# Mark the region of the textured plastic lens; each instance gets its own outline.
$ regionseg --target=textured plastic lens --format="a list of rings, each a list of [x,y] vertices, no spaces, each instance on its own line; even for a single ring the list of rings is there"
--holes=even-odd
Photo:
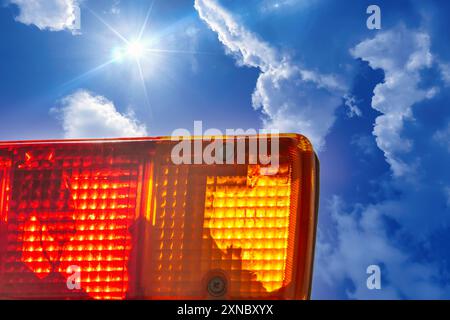
[[[223,163],[174,164],[170,156],[176,143],[167,139],[141,139],[88,141],[0,143],[0,298],[82,299],[117,299],[134,298],[157,299],[248,298],[295,299],[309,297],[315,224],[317,177],[316,159],[308,140],[298,135],[281,135],[277,170],[260,163],[227,164]],[[258,137],[246,137],[246,151],[248,156],[248,142]],[[192,159],[198,150],[192,149]]]

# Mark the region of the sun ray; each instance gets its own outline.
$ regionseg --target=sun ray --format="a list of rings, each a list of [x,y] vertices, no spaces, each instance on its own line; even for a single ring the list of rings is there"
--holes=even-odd
[[[91,9],[84,4],[84,7],[95,17],[103,24],[112,32],[118,37],[125,43],[128,45],[129,43],[130,42],[115,29],[110,25],[102,18],[96,13]]]
[[[146,101],[148,107],[150,111],[150,117],[153,118],[153,114],[150,102],[149,94],[148,93],[144,75],[141,64],[139,60],[136,60],[142,85]]]
[[[204,51],[186,50],[166,49],[146,48],[145,51],[152,53],[162,53],[189,54],[209,55],[214,55],[219,54],[221,53],[208,52]]]
[[[99,71],[109,65],[116,61],[114,60],[116,59],[112,59],[102,64],[97,66],[90,70],[72,79],[61,85],[63,87],[69,86],[69,85],[87,77]]]
[[[138,36],[138,41],[140,41],[141,40],[146,27],[148,23],[149,18],[152,12],[154,5],[156,1],[157,0],[153,0],[147,12],[146,17],[143,23]]]

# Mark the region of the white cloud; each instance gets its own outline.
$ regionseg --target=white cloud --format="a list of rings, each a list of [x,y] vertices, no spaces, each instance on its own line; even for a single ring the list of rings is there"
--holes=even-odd
[[[398,158],[400,154],[411,150],[413,142],[402,138],[401,134],[405,121],[412,119],[412,108],[414,104],[433,97],[436,92],[436,88],[424,89],[419,87],[421,79],[420,71],[431,67],[433,59],[430,49],[430,38],[426,33],[408,30],[404,27],[380,33],[372,39],[365,40],[351,50],[352,55],[368,62],[373,69],[382,69],[386,75],[383,83],[377,85],[374,90],[374,96],[372,100],[372,107],[383,114],[377,117],[373,133],[376,137],[377,145],[384,153],[387,160],[396,176],[401,176],[411,171],[412,167]]]
[[[335,109],[341,104],[346,88],[339,79],[330,75],[322,75],[314,71],[306,70],[300,66],[293,63],[288,56],[282,54],[241,25],[234,17],[214,0],[195,0],[195,8],[200,16],[217,35],[229,54],[235,57],[239,65],[257,68],[261,71],[252,97],[254,109],[261,108],[264,115],[266,128],[277,129],[281,132],[297,132],[306,135],[318,150],[324,146],[326,136],[335,120]]]
[[[117,111],[113,103],[107,99],[101,96],[97,96],[85,90],[81,90],[62,99],[62,107],[55,110],[60,117],[64,131],[64,138],[110,138],[147,136],[146,127],[138,122],[135,118],[133,114],[122,114]]]
[[[378,185],[369,199],[379,199],[378,203],[358,204],[347,204],[338,196],[331,198],[329,207],[322,211],[331,215],[331,223],[319,231],[316,266],[316,281],[325,288],[340,290],[344,288],[347,297],[362,299],[382,298],[409,299],[443,299],[449,296],[447,252],[440,250],[440,243],[445,242],[449,224],[448,161],[435,142],[441,143],[445,147],[450,147],[450,125],[438,131],[430,138],[430,126],[419,112],[413,120],[413,106],[419,102],[432,98],[437,92],[436,88],[423,88],[422,71],[433,67],[433,57],[430,50],[430,37],[425,33],[401,27],[379,33],[373,38],[359,43],[351,52],[353,56],[367,61],[373,69],[382,69],[385,74],[384,82],[376,85],[371,106],[383,114],[376,119],[373,133],[376,137],[376,144],[383,152],[395,175],[386,179],[381,176],[367,175],[375,178]],[[366,268],[373,264],[381,266],[382,290],[368,290]],[[373,138],[355,135],[350,142],[370,156]],[[415,130],[403,130],[405,121],[415,120]],[[424,108],[434,103],[424,103]],[[420,147],[415,148],[413,143]]]
[[[345,205],[341,198],[336,196],[331,199],[329,207],[332,219],[339,232],[333,240],[325,240],[323,235],[319,234],[316,264],[317,278],[331,286],[335,286],[344,279],[350,279],[352,283],[352,289],[346,293],[349,298],[366,299],[402,299],[406,298],[427,299],[440,299],[448,297],[450,288],[440,283],[439,269],[433,262],[425,263],[415,262],[412,256],[400,249],[400,246],[393,241],[392,236],[387,234],[384,220],[387,209],[384,204],[370,205],[366,207],[356,206],[353,211],[346,212]],[[368,290],[366,283],[367,279],[366,268],[373,264],[381,266],[381,290]]]
[[[33,24],[42,30],[59,31],[66,29],[76,33],[79,21],[79,5],[77,0],[8,0],[13,4],[17,5],[20,11],[19,15],[16,18],[16,20],[27,25]]]

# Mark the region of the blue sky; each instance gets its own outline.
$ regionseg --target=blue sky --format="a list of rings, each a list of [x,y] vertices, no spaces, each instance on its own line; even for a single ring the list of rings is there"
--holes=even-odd
[[[193,129],[193,121],[201,120],[206,128],[277,128],[282,131],[303,133],[313,140],[321,161],[321,202],[313,290],[313,299],[450,298],[450,143],[450,22],[446,16],[450,9],[448,1],[278,0],[237,0],[155,1],[142,34],[142,41],[151,49],[140,60],[140,68],[134,59],[110,60],[124,42],[110,29],[115,30],[131,42],[139,34],[153,1],[6,0],[0,7],[0,110],[0,136],[1,140],[83,137],[168,135],[177,128]],[[368,290],[366,268],[373,263],[381,267],[382,290]],[[368,30],[366,8],[375,3],[381,8],[382,30]],[[77,6],[81,14],[81,29],[74,24]]]

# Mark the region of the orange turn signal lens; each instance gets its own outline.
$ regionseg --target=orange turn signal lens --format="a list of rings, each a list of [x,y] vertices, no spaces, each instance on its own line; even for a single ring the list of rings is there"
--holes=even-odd
[[[276,136],[254,136],[194,137],[176,141],[172,138],[153,138],[106,140],[45,141],[0,143],[0,298],[89,299],[304,299],[310,296],[318,195],[318,161],[309,141],[301,135],[283,134]]]

